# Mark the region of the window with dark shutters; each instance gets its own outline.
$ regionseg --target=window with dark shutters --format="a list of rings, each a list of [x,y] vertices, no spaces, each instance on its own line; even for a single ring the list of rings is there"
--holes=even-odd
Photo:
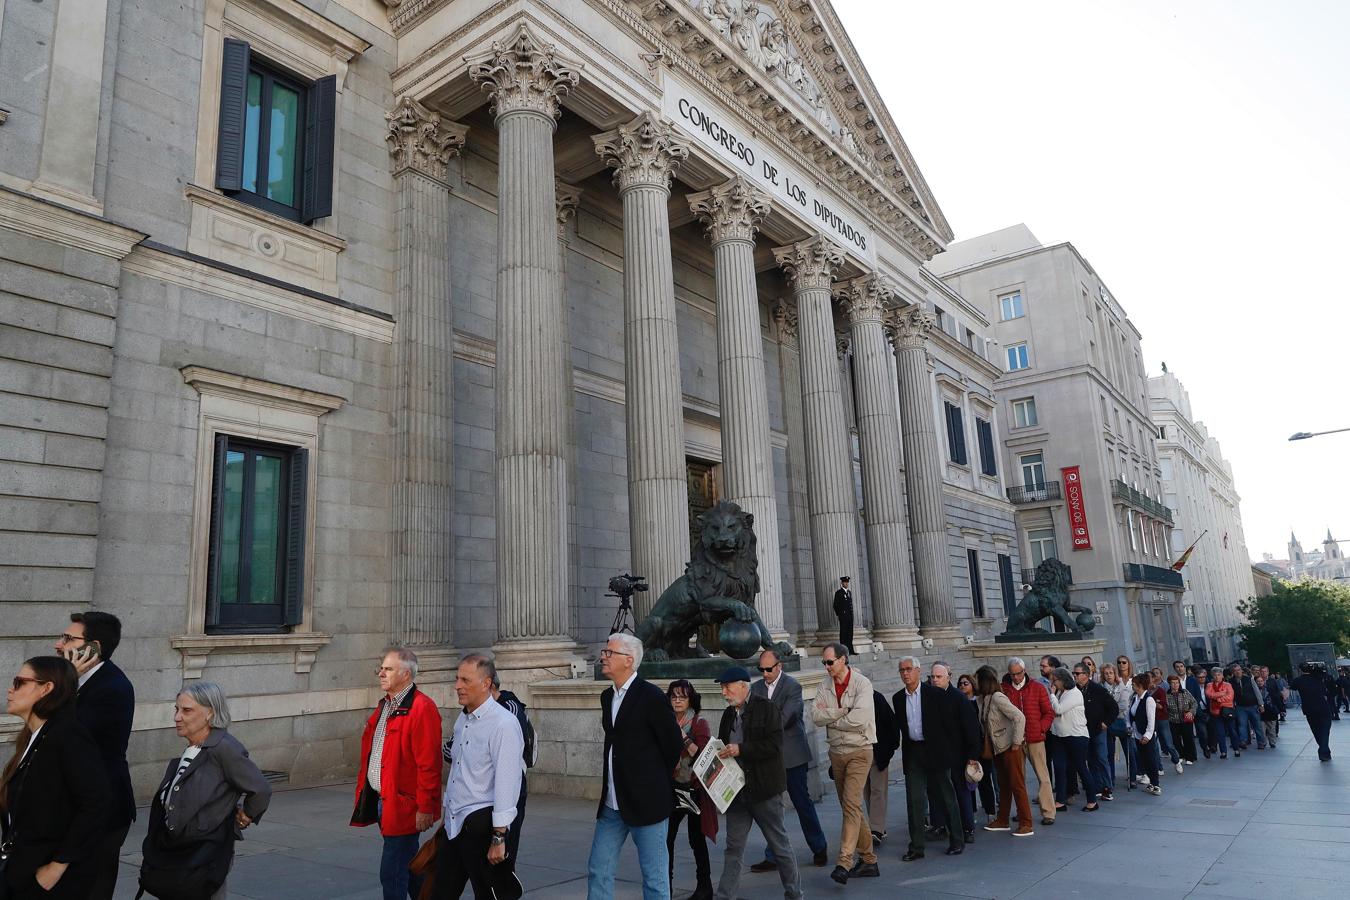
[[[979,446],[981,466],[981,472],[985,475],[993,477],[997,475],[992,426],[990,422],[980,418],[976,418],[977,436]]]
[[[306,515],[307,511],[308,450],[272,444],[220,435],[214,439],[207,571],[206,632],[274,633],[301,623],[303,612]]]
[[[1006,554],[998,554],[998,561],[1000,584],[1005,616],[1011,616],[1017,604],[1016,591],[1013,576],[1012,558]]]
[[[274,214],[307,224],[332,214],[336,109],[336,77],[328,76],[309,83],[255,56],[246,42],[226,38],[223,47],[216,187],[237,199]]]
[[[972,607],[972,615],[977,618],[985,617],[985,609],[978,551],[974,549],[967,549],[968,574],[970,583]]]
[[[951,462],[965,466],[968,462],[964,433],[963,415],[960,407],[944,401],[948,441],[949,445],[949,455]]]

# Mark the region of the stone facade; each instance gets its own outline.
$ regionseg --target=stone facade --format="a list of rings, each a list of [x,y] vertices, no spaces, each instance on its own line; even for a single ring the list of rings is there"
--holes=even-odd
[[[139,692],[131,755],[138,786],[147,787],[175,751],[170,702],[184,679],[217,680],[232,699],[233,729],[263,766],[302,784],[351,775],[361,723],[376,701],[372,663],[391,640],[415,646],[423,662],[419,684],[449,709],[452,660],[466,649],[493,648],[512,686],[565,676],[605,639],[615,615],[606,580],[624,570],[652,578],[648,604],[682,568],[695,467],[709,492],[739,500],[757,514],[765,623],[804,646],[836,633],[830,597],[837,576],[852,573],[862,626],[885,645],[950,651],[995,631],[1006,602],[999,557],[1015,572],[1022,562],[1001,466],[980,471],[975,418],[1003,431],[987,349],[988,318],[921,269],[952,233],[828,5],[581,2],[469,6],[436,0],[375,3],[232,0],[165,8],[94,0],[72,17],[73,4],[6,4],[0,12],[0,355],[0,517],[3,668],[47,649],[74,609],[103,608],[122,617],[125,637],[115,656]],[[278,621],[222,623],[221,555],[229,548],[226,465],[238,445],[286,459],[285,500],[251,535],[286,531],[259,606]],[[284,151],[259,150],[264,187],[233,188],[226,165],[249,139],[242,88],[257,76],[262,104],[291,89],[303,96],[292,209],[271,193]],[[962,463],[944,453],[944,401],[961,408],[971,455]],[[934,314],[959,307],[968,332],[949,333]]]
[[[1070,243],[1043,246],[1024,224],[952,244],[927,265],[930,271],[986,315],[1004,373],[997,383],[997,404],[1006,429],[1002,436],[1003,461],[1016,511],[1017,537],[1028,572],[1045,557],[1056,556],[1072,567],[1074,603],[1095,611],[1100,620],[1094,636],[1105,639],[1108,657],[1126,653],[1142,664],[1187,657],[1189,649],[1182,621],[1183,577],[1171,571],[1173,513],[1164,502],[1156,425],[1150,417],[1148,386],[1140,349],[1141,337],[1097,272]],[[1078,467],[1089,546],[1075,546],[1062,470]]]
[[[1246,622],[1237,609],[1239,604],[1257,593],[1241,520],[1240,503],[1230,463],[1223,456],[1219,442],[1193,414],[1188,393],[1176,374],[1165,370],[1163,374],[1149,379],[1151,418],[1159,427],[1158,453],[1165,504],[1175,512],[1176,522],[1170,538],[1173,559],[1178,559],[1194,544],[1195,548],[1182,569],[1188,590],[1183,600],[1183,620],[1193,655],[1198,659],[1226,661],[1240,657],[1238,626]]]

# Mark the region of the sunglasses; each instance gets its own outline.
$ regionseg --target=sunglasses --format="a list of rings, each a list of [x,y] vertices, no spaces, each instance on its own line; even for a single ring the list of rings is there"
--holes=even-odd
[[[774,670],[778,666],[776,665],[772,666],[766,667],[757,667],[757,670],[762,673],[768,673]]]
[[[50,681],[29,677],[21,676],[17,676],[13,678],[12,686],[14,691],[20,691],[27,683],[46,684],[50,684]]]
[[[831,666],[839,660],[836,659],[821,659],[822,665],[827,667]]]

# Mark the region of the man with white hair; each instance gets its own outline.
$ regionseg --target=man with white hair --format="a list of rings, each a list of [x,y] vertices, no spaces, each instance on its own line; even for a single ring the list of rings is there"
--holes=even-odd
[[[588,866],[588,900],[611,900],[620,851],[630,834],[637,849],[642,876],[644,900],[669,900],[669,858],[666,844],[668,821],[675,805],[671,774],[682,750],[683,736],[664,691],[636,675],[643,656],[643,643],[629,633],[612,634],[601,652],[601,672],[613,682],[601,696],[604,746],[602,791]]]
[[[361,768],[351,825],[364,826],[378,822],[384,840],[380,876],[384,900],[402,900],[409,896],[409,866],[419,847],[419,833],[431,827],[440,814],[442,785],[441,716],[433,700],[417,689],[414,682],[418,669],[417,654],[405,647],[391,647],[383,655],[376,675],[384,696],[368,720],[362,739]]]
[[[1025,662],[1019,657],[1009,657],[1007,664],[1008,677],[1002,685],[1003,692],[1025,717],[1026,755],[1038,780],[1038,801],[1042,814],[1041,825],[1054,825],[1056,811],[1046,753],[1046,736],[1054,721],[1055,715],[1047,689],[1039,682],[1028,677]]]

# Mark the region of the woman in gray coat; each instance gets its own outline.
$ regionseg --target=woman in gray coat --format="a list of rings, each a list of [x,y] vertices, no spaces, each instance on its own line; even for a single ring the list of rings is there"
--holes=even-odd
[[[249,757],[247,751],[227,730],[231,720],[225,695],[218,685],[208,682],[194,682],[184,687],[176,699],[174,715],[175,730],[189,744],[180,758],[170,761],[153,803],[144,850],[141,883],[148,894],[167,900],[197,897],[221,900],[226,897],[225,881],[233,855],[233,842],[242,837],[242,830],[263,816],[272,797],[270,784]]]

